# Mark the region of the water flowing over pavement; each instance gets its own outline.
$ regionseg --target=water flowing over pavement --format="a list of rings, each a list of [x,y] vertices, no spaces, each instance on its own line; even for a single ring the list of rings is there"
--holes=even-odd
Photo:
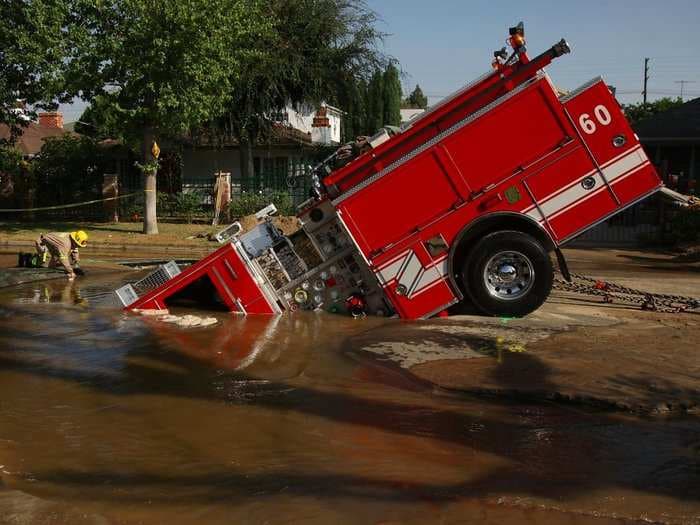
[[[395,340],[421,342],[419,335],[434,326],[383,319],[354,320],[325,314],[299,314],[274,318],[244,318],[215,313],[220,322],[213,327],[185,330],[151,319],[121,313],[110,294],[124,276],[100,275],[69,283],[60,280],[0,289],[0,523],[319,523],[600,523],[625,522],[700,523],[700,423],[695,415],[651,419],[574,404],[491,396],[471,396],[442,389],[400,366],[385,354],[366,352]],[[479,331],[471,336],[492,345],[500,336],[488,327],[446,320],[440,330],[455,324]],[[557,341],[534,328],[526,344],[537,345]],[[465,354],[480,347],[464,337],[450,347]],[[446,359],[434,343],[437,361]],[[575,343],[561,339],[562,349]],[[600,330],[613,325],[602,319]],[[552,337],[574,337],[565,331]]]

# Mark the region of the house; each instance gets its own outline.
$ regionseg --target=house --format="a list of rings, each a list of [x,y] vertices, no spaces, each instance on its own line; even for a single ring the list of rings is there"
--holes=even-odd
[[[310,135],[312,144],[331,146],[341,144],[341,130],[343,111],[326,103],[322,102],[318,109],[308,104],[302,104],[299,108],[295,108],[289,103],[283,110],[269,114],[269,118],[274,122]]]
[[[15,140],[14,147],[21,152],[25,158],[30,158],[37,155],[40,152],[46,138],[51,137],[58,137],[72,132],[64,129],[63,122],[63,115],[59,112],[43,112],[38,114],[38,122],[33,122],[29,121],[26,126],[22,128],[21,134]],[[0,139],[9,140],[11,133],[10,127],[4,124],[0,124]]]
[[[197,137],[187,143],[181,153],[181,180],[182,190],[186,192],[197,191],[207,196],[203,202],[209,203],[216,173],[221,172],[230,173],[231,193],[234,197],[246,192],[256,191],[275,191],[287,189],[287,179],[292,175],[302,173],[314,147],[310,133],[305,133],[286,125],[275,123],[272,127],[265,141],[254,146],[252,151],[253,165],[248,177],[243,178],[241,165],[243,153],[239,143],[234,139],[228,138],[220,142],[214,142],[204,137]],[[308,197],[299,195],[299,202]]]
[[[323,102],[316,110],[307,104],[296,108],[289,104],[281,110],[266,115],[273,124],[267,138],[253,148],[253,168],[249,178],[242,178],[240,143],[230,138],[218,142],[205,136],[189,137],[182,153],[181,178],[183,191],[199,191],[209,195],[213,186],[216,172],[231,173],[231,191],[234,196],[244,192],[270,190],[288,190],[287,181],[291,176],[303,173],[313,152],[319,147],[334,147],[340,144],[343,111]],[[295,200],[300,202],[308,197],[308,188],[303,186],[294,188]]]

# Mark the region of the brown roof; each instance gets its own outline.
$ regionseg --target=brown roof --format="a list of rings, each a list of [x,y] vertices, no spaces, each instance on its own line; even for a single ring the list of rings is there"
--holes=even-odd
[[[313,146],[310,133],[305,133],[293,127],[278,123],[274,123],[270,128],[270,132],[266,138],[260,141],[257,146],[269,145],[282,146]],[[214,135],[206,132],[200,134],[190,135],[182,138],[184,141],[196,147],[206,148],[209,147],[238,147],[240,144],[236,139],[230,136],[226,136],[219,139]]]
[[[27,126],[22,128],[22,134],[16,138],[15,147],[24,155],[35,155],[39,153],[43,145],[45,137],[57,137],[72,132],[59,128],[42,126],[31,121]],[[10,138],[10,127],[4,124],[0,124],[0,139],[6,140]]]
[[[272,127],[270,140],[274,144],[285,144],[289,143],[293,144],[312,145],[311,137],[309,133],[305,133],[297,129],[290,126],[286,126],[282,124],[276,123]]]

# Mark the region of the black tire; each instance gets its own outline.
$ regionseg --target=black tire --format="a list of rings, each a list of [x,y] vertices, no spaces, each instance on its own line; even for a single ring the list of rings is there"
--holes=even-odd
[[[553,266],[546,249],[533,236],[517,231],[498,231],[485,236],[471,250],[462,268],[461,279],[464,288],[475,307],[484,314],[495,316],[524,316],[540,307],[549,295],[553,282]],[[487,266],[492,270],[497,267],[498,271],[488,271]]]

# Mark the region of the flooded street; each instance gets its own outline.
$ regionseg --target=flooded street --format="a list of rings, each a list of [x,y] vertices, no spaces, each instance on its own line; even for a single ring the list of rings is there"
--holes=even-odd
[[[585,407],[461,395],[437,389],[378,357],[355,351],[354,339],[371,340],[373,332],[412,330],[415,324],[385,319],[352,320],[345,317],[311,313],[273,318],[243,318],[215,312],[221,322],[213,327],[185,330],[148,318],[122,314],[110,292],[124,280],[124,275],[92,276],[71,284],[61,279],[0,290],[0,523],[186,523],[319,523],[598,523],[627,522],[700,523],[700,422],[693,416],[647,419]]]

